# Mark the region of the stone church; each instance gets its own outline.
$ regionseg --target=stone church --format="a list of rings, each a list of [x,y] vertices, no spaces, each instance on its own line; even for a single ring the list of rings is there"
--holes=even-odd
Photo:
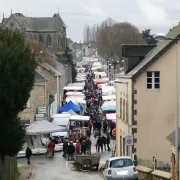
[[[2,22],[0,23],[0,27],[5,28],[10,28],[14,30],[17,29],[24,33],[26,37],[31,39],[32,40],[37,40],[44,44],[48,49],[50,51],[54,51],[54,50],[58,51],[60,49],[64,49],[66,46],[66,26],[59,14],[54,14],[53,17],[27,17],[20,13],[10,14],[12,15],[8,18],[3,18]]]

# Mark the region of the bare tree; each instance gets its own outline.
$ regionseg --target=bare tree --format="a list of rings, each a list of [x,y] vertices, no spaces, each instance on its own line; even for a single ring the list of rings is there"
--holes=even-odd
[[[97,32],[99,28],[99,25],[96,24],[92,26],[86,25],[85,24],[84,31],[84,43],[89,43],[96,42]]]
[[[90,26],[86,24],[84,28],[84,43],[90,43],[91,39],[91,30]]]
[[[138,28],[131,24],[127,22],[117,23],[110,19],[108,19],[102,23],[100,27],[100,29],[97,34],[97,45],[99,54],[104,58],[107,59],[111,58],[112,59],[122,59],[122,53],[121,48],[122,44],[140,44],[144,43],[144,39],[143,41],[141,34],[138,29]]]

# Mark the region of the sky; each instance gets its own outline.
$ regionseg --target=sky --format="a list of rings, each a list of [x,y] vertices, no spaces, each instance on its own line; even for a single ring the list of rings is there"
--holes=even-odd
[[[142,31],[144,29],[151,28],[153,33],[167,33],[169,29],[178,24],[180,20],[180,0],[49,0],[0,0],[4,2],[2,2],[0,8],[0,19],[2,19],[4,12],[4,16],[8,18],[11,13],[11,8],[13,13],[21,13],[26,16],[33,17],[51,17],[55,13],[59,12],[67,27],[67,36],[73,40],[78,42],[83,40],[83,31],[85,24],[93,25],[94,24],[98,24],[109,17],[116,21],[121,22],[128,21],[134,25]]]

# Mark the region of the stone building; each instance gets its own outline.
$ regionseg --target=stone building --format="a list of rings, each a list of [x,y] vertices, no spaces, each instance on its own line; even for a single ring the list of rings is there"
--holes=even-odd
[[[41,75],[41,74],[36,71],[35,75],[35,79],[34,86],[30,94],[30,97],[27,103],[27,105],[26,109],[23,110],[19,115],[24,124],[29,124],[34,121],[38,106],[47,106],[48,102],[47,95],[48,95],[47,86],[47,79]]]
[[[20,13],[14,13],[16,14],[11,14],[9,18],[3,18],[2,23],[1,21],[0,26],[3,28],[10,28],[14,30],[16,29],[19,30],[24,33],[26,37],[31,39],[32,40],[37,40],[44,44],[48,49],[50,51],[58,51],[64,49],[66,46],[66,26],[59,14],[54,14],[53,17],[27,17]]]

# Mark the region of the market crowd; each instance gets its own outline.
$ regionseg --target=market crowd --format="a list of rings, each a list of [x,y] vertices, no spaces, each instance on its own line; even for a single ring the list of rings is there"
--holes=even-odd
[[[88,123],[84,123],[84,126],[86,129],[85,133],[83,131],[76,133],[73,139],[64,139],[63,146],[63,157],[67,157],[68,160],[73,160],[75,154],[82,154],[87,155],[91,154],[91,150],[92,146],[95,146],[97,152],[110,151],[110,135],[108,129],[108,123],[104,117],[100,107],[101,107],[103,102],[102,97],[102,89],[98,87],[94,80],[95,79],[95,75],[93,71],[91,69],[92,67],[90,63],[89,63],[84,66],[85,68],[85,72],[87,73],[85,83],[84,89],[84,93],[86,98],[86,112],[84,112],[84,115],[86,115],[90,116],[90,120]],[[92,144],[91,138],[90,138],[92,134],[94,135],[95,139],[95,144]],[[101,131],[103,131],[105,135],[102,135]],[[81,128],[83,125],[81,124],[80,125]],[[76,145],[72,144],[76,142]]]

